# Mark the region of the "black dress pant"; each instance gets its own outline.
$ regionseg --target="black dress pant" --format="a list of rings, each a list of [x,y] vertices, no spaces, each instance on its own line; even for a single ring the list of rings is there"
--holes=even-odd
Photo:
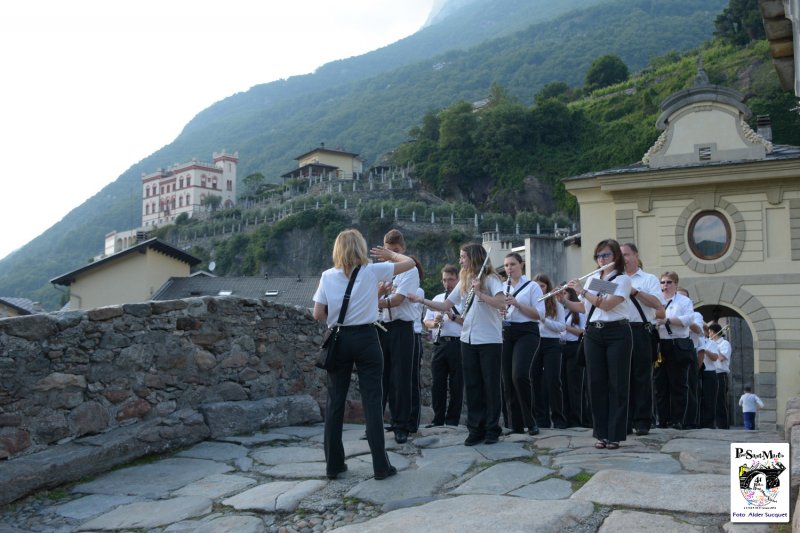
[[[687,411],[689,387],[689,375],[690,368],[694,368],[695,353],[692,341],[688,338],[681,339],[662,339],[660,343],[662,362],[659,371],[659,378],[656,382],[657,386],[656,392],[659,411],[659,425],[663,427],[676,425],[682,427]]]
[[[633,345],[631,358],[629,416],[628,429],[649,430],[652,419],[653,378],[652,363],[652,350],[650,334],[642,323],[631,323]]]
[[[422,342],[420,333],[414,333],[414,345],[412,375],[412,393],[411,414],[410,418],[413,428],[409,432],[416,432],[419,426],[421,411],[420,382],[420,364],[422,356]]]
[[[565,414],[568,426],[573,427],[592,427],[591,415],[588,398],[588,386],[585,366],[579,365],[577,361],[577,350],[579,341],[567,341],[562,347],[565,378],[563,382],[565,386]]]
[[[388,403],[392,425],[398,431],[415,432],[415,426],[412,420],[413,372],[415,341],[412,321],[396,320],[382,324],[388,331],[379,333],[384,360],[383,377],[384,409]]]
[[[715,415],[715,421],[717,429],[729,429],[728,393],[729,381],[728,383],[729,374],[726,372],[720,372],[716,374],[718,388]]]
[[[470,344],[461,342],[462,364],[464,378],[467,410],[467,427],[471,436],[478,437],[496,437],[500,435],[502,430],[499,424],[501,396],[500,392],[501,384],[501,358],[502,344]]]
[[[718,385],[716,376],[717,372],[713,369],[711,370],[703,370],[701,378],[701,388],[702,392],[700,406],[700,428],[715,428],[715,412],[716,406]]]
[[[687,409],[683,424],[684,428],[694,429],[698,427],[699,421],[699,402],[700,370],[697,364],[697,358],[696,355],[687,373],[688,380]]]
[[[589,382],[589,390],[593,422],[594,435],[597,439],[618,442],[626,440],[627,432],[627,418],[632,342],[631,327],[626,323],[598,328],[588,324],[584,338],[584,344]]]
[[[463,399],[464,384],[463,380],[461,354],[461,345],[458,337],[442,337],[431,361],[432,387],[432,408],[434,412],[433,425],[458,425],[460,421]],[[450,400],[448,404],[448,388]]]
[[[532,395],[533,391],[530,379],[530,371],[532,360],[540,341],[538,324],[534,322],[511,323],[503,328],[503,339],[501,365],[503,392],[503,399],[505,403],[505,408],[512,431],[519,433],[524,432],[525,428],[531,429],[537,427],[533,414]]]
[[[327,372],[327,396],[324,431],[324,448],[328,473],[339,473],[343,468],[345,456],[342,440],[342,433],[345,405],[354,364],[359,378],[359,388],[366,424],[366,434],[372,457],[374,473],[384,473],[389,470],[390,464],[385,448],[382,407],[382,382],[383,358],[376,328],[370,325],[350,328],[340,328],[336,350],[336,362],[334,368]]]
[[[563,391],[561,381],[562,367],[562,357],[560,339],[556,338],[542,337],[530,368],[532,381],[535,387],[541,385],[541,392],[534,391],[534,411],[537,422],[541,421],[544,428],[550,427],[552,421],[553,426],[557,428],[566,428],[567,424],[563,409]],[[546,397],[546,406],[542,403]]]

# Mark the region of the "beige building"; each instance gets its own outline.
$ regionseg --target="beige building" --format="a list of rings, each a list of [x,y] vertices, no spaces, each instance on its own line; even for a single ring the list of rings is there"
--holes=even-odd
[[[359,177],[363,172],[363,162],[357,154],[339,150],[329,149],[322,143],[320,147],[300,155],[295,158],[298,162],[298,168],[281,176],[285,178],[312,177],[333,177],[341,179],[353,179]]]
[[[36,313],[43,312],[43,310],[38,303],[25,298],[11,297],[0,297],[0,318],[13,317],[28,315]]]
[[[706,319],[739,320],[745,330],[743,345],[734,347],[732,366],[745,353],[752,353],[752,375],[742,375],[743,385],[752,384],[767,406],[759,415],[760,428],[781,425],[787,399],[800,393],[800,225],[800,148],[771,144],[767,119],[758,121],[764,124],[763,137],[752,130],[745,121],[751,116],[741,94],[726,88],[710,85],[701,67],[694,87],[674,94],[663,102],[658,127],[664,131],[640,163],[624,168],[613,169],[565,179],[565,187],[579,201],[582,226],[582,271],[587,272],[596,267],[591,257],[596,242],[611,237],[621,242],[633,241],[638,245],[646,270],[657,275],[664,271],[675,271]]]
[[[69,306],[71,310],[96,308],[110,305],[148,301],[159,288],[171,277],[187,277],[190,273],[190,268],[200,263],[199,259],[158,239],[151,239],[52,279],[50,283],[70,287],[70,297]]]

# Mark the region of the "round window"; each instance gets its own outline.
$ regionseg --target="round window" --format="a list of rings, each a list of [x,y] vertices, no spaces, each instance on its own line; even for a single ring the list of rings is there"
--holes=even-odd
[[[712,260],[720,258],[728,251],[731,241],[731,231],[727,218],[719,212],[713,211],[702,211],[692,219],[688,231],[688,238],[691,251],[697,257],[704,260]]]

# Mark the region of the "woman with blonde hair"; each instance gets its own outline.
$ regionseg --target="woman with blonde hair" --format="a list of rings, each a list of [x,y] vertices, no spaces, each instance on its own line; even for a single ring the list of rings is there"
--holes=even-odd
[[[313,297],[314,304],[313,315],[316,320],[325,321],[328,327],[339,326],[339,331],[336,346],[334,367],[327,372],[327,395],[324,436],[327,478],[333,479],[347,470],[342,440],[344,409],[354,364],[357,370],[366,426],[367,438],[371,452],[375,479],[381,480],[398,472],[389,462],[385,449],[382,412],[382,387],[383,357],[375,325],[378,317],[378,286],[380,282],[389,283],[394,275],[410,270],[416,265],[411,258],[380,246],[372,248],[371,255],[383,263],[370,263],[366,242],[358,230],[348,228],[338,235],[334,244],[332,256],[334,266],[322,273],[319,285]],[[352,275],[354,282],[342,324],[337,324],[345,294]]]
[[[467,407],[467,424],[469,435],[463,444],[470,446],[482,443],[492,444],[497,442],[502,431],[499,422],[501,410],[501,373],[502,323],[499,311],[507,308],[503,284],[487,259],[487,251],[479,244],[472,243],[461,246],[459,261],[461,268],[459,282],[443,303],[421,298],[421,303],[438,311],[447,312],[460,302],[463,320],[461,339],[462,366]]]

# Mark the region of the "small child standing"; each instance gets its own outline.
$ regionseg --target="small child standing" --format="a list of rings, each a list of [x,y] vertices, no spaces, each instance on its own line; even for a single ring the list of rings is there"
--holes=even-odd
[[[755,417],[757,409],[757,406],[763,408],[764,404],[760,398],[756,394],[752,393],[751,387],[746,386],[742,395],[739,401],[739,405],[742,406],[744,425],[745,430],[755,430]]]

